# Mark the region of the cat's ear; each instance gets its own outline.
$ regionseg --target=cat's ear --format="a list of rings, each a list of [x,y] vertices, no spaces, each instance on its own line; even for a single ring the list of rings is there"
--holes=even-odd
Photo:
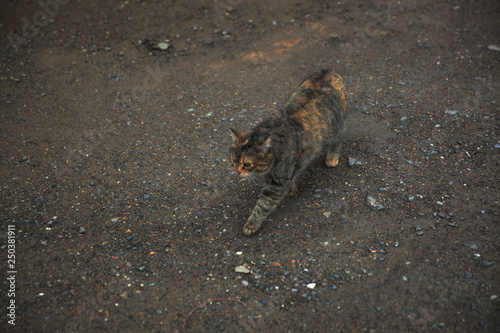
[[[231,129],[232,136],[235,143],[241,141],[244,135],[244,132],[231,128],[230,131]]]
[[[270,136],[269,135],[259,147],[258,149],[262,152],[264,153],[268,153],[269,150],[272,146],[272,141]]]

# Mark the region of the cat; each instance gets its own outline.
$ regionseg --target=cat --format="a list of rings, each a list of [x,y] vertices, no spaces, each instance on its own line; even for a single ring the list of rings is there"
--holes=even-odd
[[[236,174],[246,177],[260,176],[264,184],[256,205],[243,228],[243,233],[249,236],[256,233],[267,216],[274,210],[284,197],[294,195],[297,189],[296,178],[310,163],[322,154],[326,153],[326,166],[335,167],[339,161],[339,153],[341,141],[345,133],[345,122],[347,103],[347,93],[341,76],[328,69],[324,69],[312,73],[291,95],[285,104],[251,131],[246,133],[236,129],[230,128],[234,140],[229,154],[230,160]]]

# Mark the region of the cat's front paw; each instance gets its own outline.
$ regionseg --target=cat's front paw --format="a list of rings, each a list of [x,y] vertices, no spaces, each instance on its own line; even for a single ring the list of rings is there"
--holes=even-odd
[[[245,234],[245,235],[249,236],[256,233],[258,230],[260,226],[261,225],[256,225],[253,221],[249,220],[244,226],[243,231]]]

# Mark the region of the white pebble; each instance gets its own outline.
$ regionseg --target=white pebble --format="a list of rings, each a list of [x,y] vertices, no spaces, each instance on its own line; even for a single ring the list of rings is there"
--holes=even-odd
[[[490,50],[496,51],[500,51],[500,47],[499,47],[495,45],[488,45],[487,49],[488,48]]]
[[[316,283],[311,283],[307,285],[307,288],[310,289],[315,289]]]
[[[235,267],[235,272],[238,273],[246,274],[250,273],[250,270],[246,267],[244,265],[240,265],[240,266]]]

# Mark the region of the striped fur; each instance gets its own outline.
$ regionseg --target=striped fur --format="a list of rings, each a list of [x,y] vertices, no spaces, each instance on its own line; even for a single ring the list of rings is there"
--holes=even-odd
[[[235,129],[231,129],[234,140],[233,145],[230,150],[230,160],[237,174],[244,176],[260,175],[264,180],[264,185],[256,205],[246,223],[243,230],[246,235],[251,235],[257,232],[262,223],[277,206],[285,195],[294,195],[296,190],[296,178],[311,162],[322,154],[326,153],[326,166],[333,167],[338,164],[340,144],[345,132],[344,120],[346,115],[347,103],[347,95],[342,78],[330,70],[325,69],[311,74],[291,95],[283,107],[277,110],[267,119],[247,133]]]

